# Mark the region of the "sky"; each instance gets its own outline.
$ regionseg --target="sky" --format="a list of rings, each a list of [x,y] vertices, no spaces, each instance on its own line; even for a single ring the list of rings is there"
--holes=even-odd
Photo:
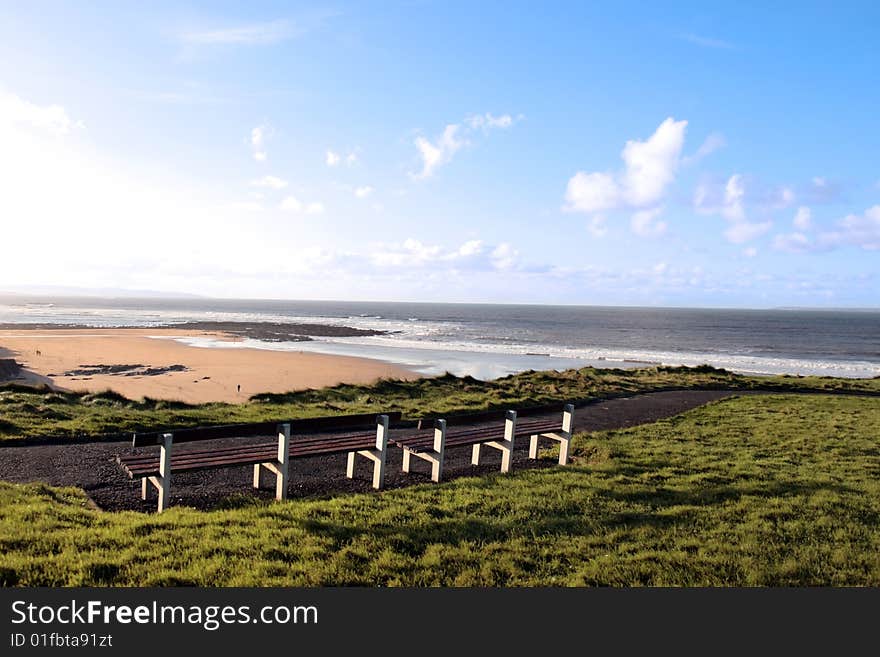
[[[233,2],[33,2],[0,2],[0,290],[107,289],[244,298],[383,300],[717,307],[880,307],[880,6],[876,3],[707,3],[359,2],[353,3]]]

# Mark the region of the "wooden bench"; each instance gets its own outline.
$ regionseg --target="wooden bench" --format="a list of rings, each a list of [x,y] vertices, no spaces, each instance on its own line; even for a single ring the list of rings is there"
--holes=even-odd
[[[276,423],[272,422],[226,425],[133,434],[133,447],[159,444],[158,460],[155,454],[118,455],[116,460],[131,479],[142,478],[142,499],[147,499],[148,483],[158,490],[158,512],[168,507],[172,467],[175,472],[194,471],[250,465],[254,467],[253,486],[258,489],[263,469],[275,475],[276,499],[286,499],[289,479],[289,461],[294,458],[348,453],[347,476],[353,478],[355,457],[359,455],[374,461],[373,487],[379,489],[383,486],[389,422],[400,422],[401,413],[397,412],[378,416],[370,414],[299,419]],[[172,462],[172,444],[177,443],[231,438],[266,437],[277,435],[277,441],[210,449],[176,452]],[[291,440],[291,434],[314,434],[334,430],[338,433]],[[375,431],[352,431],[338,434],[339,430],[363,429],[374,424]]]
[[[438,483],[442,476],[446,447],[472,446],[472,464],[479,465],[483,445],[502,451],[501,472],[510,472],[515,439],[522,436],[530,436],[529,458],[537,459],[539,440],[542,436],[560,443],[559,465],[565,465],[568,461],[573,422],[574,405],[566,404],[560,421],[535,418],[517,421],[517,411],[510,410],[505,413],[503,425],[475,426],[447,429],[447,419],[441,418],[434,419],[434,429],[429,432],[420,431],[394,439],[394,443],[403,450],[403,472],[410,472],[411,457],[415,456],[430,463],[432,467],[431,478]]]

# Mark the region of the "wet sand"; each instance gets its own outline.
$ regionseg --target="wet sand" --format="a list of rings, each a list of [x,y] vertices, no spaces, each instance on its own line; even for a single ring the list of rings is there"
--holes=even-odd
[[[132,399],[146,397],[195,403],[215,401],[244,402],[252,395],[264,392],[282,392],[347,383],[369,383],[381,378],[418,378],[417,374],[392,364],[370,359],[292,351],[275,351],[246,348],[204,348],[190,346],[172,339],[178,337],[208,336],[231,342],[241,341],[241,337],[220,332],[160,328],[87,329],[53,329],[35,328],[26,330],[0,330],[0,345],[6,358],[14,358],[25,370],[17,382],[44,383],[60,389],[80,391],[113,390]]]

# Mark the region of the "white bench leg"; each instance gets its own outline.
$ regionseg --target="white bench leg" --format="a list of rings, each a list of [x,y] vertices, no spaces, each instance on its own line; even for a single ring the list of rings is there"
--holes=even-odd
[[[433,447],[435,460],[432,464],[432,481],[439,482],[442,477],[445,454],[446,424],[446,419],[438,419],[435,425]]]
[[[289,476],[290,446],[290,424],[284,424],[279,427],[277,463],[278,472],[276,476],[276,500],[283,500],[287,499]]]
[[[253,489],[259,489],[260,487],[261,468],[261,464],[258,463],[253,466]]]
[[[569,458],[570,446],[573,430],[573,420],[574,408],[573,404],[566,404],[564,408],[562,427],[562,439],[560,442],[559,465],[567,465]]]
[[[372,484],[374,489],[378,490],[383,488],[384,484],[389,425],[389,419],[387,415],[380,415],[377,419],[376,450],[374,463],[373,480]]]
[[[472,457],[471,461],[472,465],[480,465],[481,443],[473,444],[472,453]]]
[[[167,507],[169,502],[171,479],[171,450],[173,442],[173,434],[167,433],[163,435],[163,443],[160,452],[160,459],[159,468],[160,476],[157,478],[158,482],[158,499],[157,512],[163,512]]]
[[[530,436],[529,458],[533,460],[537,459],[538,449],[539,435],[535,434],[535,435]]]
[[[564,437],[560,442],[560,448],[558,464],[561,465],[565,465],[568,463],[570,446],[571,441],[570,437]]]
[[[411,452],[407,449],[403,448],[402,451],[402,471],[409,474],[411,465]]]
[[[349,479],[354,477],[355,461],[357,454],[373,461],[373,471],[372,484],[373,488],[378,490],[384,487],[386,458],[387,454],[388,434],[389,419],[387,415],[378,415],[377,420],[377,426],[375,448],[348,452],[347,457],[347,467],[346,474]]]
[[[148,481],[146,477],[142,477],[141,488],[141,494],[142,500],[147,500],[148,492]]]
[[[516,411],[508,411],[505,420],[505,425],[504,440],[502,450],[502,454],[501,473],[507,473],[511,470],[513,452],[515,437]]]

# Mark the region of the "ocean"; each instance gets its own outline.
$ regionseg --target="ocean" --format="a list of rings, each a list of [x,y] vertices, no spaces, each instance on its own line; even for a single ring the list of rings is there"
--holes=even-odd
[[[147,327],[191,321],[225,321],[314,323],[389,331],[380,336],[316,338],[308,342],[266,342],[250,339],[235,343],[220,342],[205,338],[180,338],[187,343],[207,348],[232,348],[249,347],[359,356],[393,362],[429,376],[448,372],[487,380],[526,370],[561,369],[591,365],[599,367],[637,367],[649,365],[713,365],[741,373],[880,377],[880,310],[757,310],[415,303],[185,299],[125,299],[0,297],[0,323],[79,324],[98,327],[127,326]]]

